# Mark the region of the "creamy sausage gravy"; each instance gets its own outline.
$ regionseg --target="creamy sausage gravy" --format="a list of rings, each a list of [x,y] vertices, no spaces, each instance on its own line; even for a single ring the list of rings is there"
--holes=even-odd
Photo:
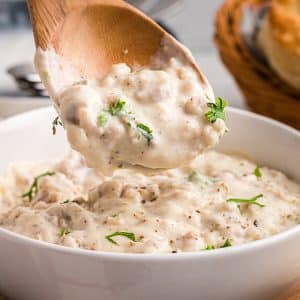
[[[243,158],[204,150],[217,144],[226,131],[223,111],[225,104],[220,98],[213,104],[213,93],[208,83],[202,84],[193,70],[174,58],[165,63],[162,69],[131,69],[125,64],[114,65],[110,73],[98,80],[80,81],[69,72],[61,69],[58,57],[54,53],[38,50],[37,55],[37,68],[54,101],[72,148],[80,152],[83,156],[74,151],[61,161],[38,163],[14,164],[0,181],[0,226],[35,239],[71,247],[102,251],[142,253],[153,252],[174,253],[188,251],[201,251],[241,244],[271,236],[298,224],[300,220],[300,186],[290,180],[283,173],[267,168],[258,168],[251,162]],[[56,72],[56,78],[65,79],[53,85],[52,72]],[[146,168],[133,168],[134,164]]]
[[[66,158],[58,162],[37,164],[13,165],[0,183],[0,223],[2,227],[36,239],[71,247],[105,251],[142,253],[153,252],[171,253],[186,251],[197,251],[241,244],[271,236],[298,224],[300,220],[300,186],[290,180],[283,173],[267,168],[260,168],[258,176],[255,164],[243,158],[210,151],[202,155],[185,167],[145,175],[134,171],[118,169],[112,177],[105,177],[86,167],[83,158],[73,152]],[[37,192],[29,202],[28,197],[19,197],[28,190],[35,176],[48,171],[54,172],[54,176],[46,176],[39,179]],[[239,203],[227,201],[232,198],[248,199],[263,194],[257,201],[261,206],[252,203]],[[113,236],[110,241],[109,235],[122,231],[125,235]]]
[[[69,141],[72,147],[84,156],[89,166],[96,168],[105,174],[111,175],[114,169],[123,164],[132,165],[138,165],[153,169],[178,167],[182,163],[190,161],[205,149],[216,145],[226,130],[225,121],[219,118],[213,123],[208,121],[204,114],[209,110],[207,103],[214,101],[214,96],[211,88],[208,83],[202,83],[198,75],[191,67],[183,65],[178,59],[172,58],[160,69],[152,69],[148,68],[133,70],[125,64],[114,65],[111,70],[103,79],[75,83],[57,93],[55,100],[60,117],[65,127]],[[42,76],[49,67],[49,61],[55,60],[48,52],[38,51],[36,61],[37,68]],[[45,80],[47,86],[53,86],[49,73]]]

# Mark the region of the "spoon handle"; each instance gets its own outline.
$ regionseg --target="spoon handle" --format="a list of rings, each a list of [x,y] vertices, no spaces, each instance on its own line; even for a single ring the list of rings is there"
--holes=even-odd
[[[50,0],[27,0],[27,3],[33,29],[36,46],[46,50],[48,44],[50,43],[52,34],[57,27],[65,16],[66,12],[66,1]]]

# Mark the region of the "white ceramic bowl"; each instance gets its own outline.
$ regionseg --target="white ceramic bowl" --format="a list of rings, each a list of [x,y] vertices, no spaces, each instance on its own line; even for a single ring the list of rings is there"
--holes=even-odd
[[[242,300],[262,300],[273,299],[287,285],[300,278],[300,225],[285,232],[270,238],[235,247],[196,253],[170,254],[125,254],[103,253],[67,248],[37,241],[0,229],[0,291],[11,299],[30,300],[101,300]],[[254,114],[229,108],[228,123],[231,131],[222,142],[221,150],[233,150],[245,153],[262,164],[278,168],[300,182],[300,133],[279,123]],[[51,133],[51,121],[55,115],[51,107],[22,114],[0,123],[0,172],[4,171],[10,162],[22,160],[36,160],[56,157],[66,151],[67,145],[62,128],[54,138]]]
[[[21,97],[17,98],[13,97],[1,97],[0,95],[0,119],[9,117],[27,111],[34,109],[43,107],[48,106],[50,105],[50,101],[48,98],[30,97]]]

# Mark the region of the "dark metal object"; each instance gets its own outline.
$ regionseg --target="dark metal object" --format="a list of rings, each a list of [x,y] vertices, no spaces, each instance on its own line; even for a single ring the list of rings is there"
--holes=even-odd
[[[46,96],[48,95],[41,81],[39,76],[36,72],[32,64],[28,63],[23,63],[25,64],[21,64],[14,66],[13,66],[6,71],[15,79],[15,80],[19,88],[20,89],[30,96]]]
[[[21,0],[8,0],[6,1],[0,1],[0,29],[5,29],[21,27],[30,27],[30,22],[27,10],[27,6],[25,1]]]

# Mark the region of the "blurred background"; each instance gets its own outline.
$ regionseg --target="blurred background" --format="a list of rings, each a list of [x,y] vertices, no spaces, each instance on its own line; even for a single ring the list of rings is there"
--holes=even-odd
[[[214,89],[217,96],[221,96],[229,101],[230,105],[243,108],[246,108],[238,89],[233,80],[222,64],[213,43],[214,24],[214,16],[216,11],[221,4],[222,0],[145,0],[130,0],[129,2],[143,10],[152,17],[173,34],[192,51],[201,68],[208,78]],[[1,51],[0,62],[0,118],[22,111],[48,104],[48,97],[40,97],[46,94],[43,87],[31,66],[34,52],[34,43],[25,0],[0,0],[0,47]],[[13,79],[17,77],[17,82]]]

